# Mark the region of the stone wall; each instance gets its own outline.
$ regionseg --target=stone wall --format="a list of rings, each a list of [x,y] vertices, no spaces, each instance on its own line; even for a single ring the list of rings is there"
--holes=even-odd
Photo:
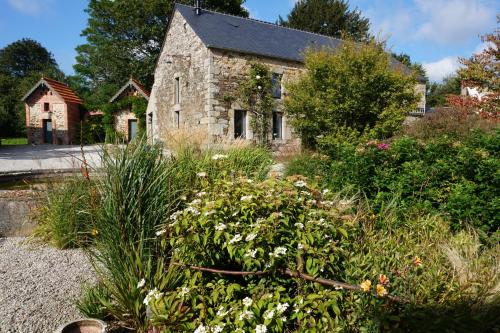
[[[235,98],[238,96],[241,82],[247,79],[248,72],[252,62],[258,62],[266,65],[271,72],[282,75],[282,99],[275,99],[276,105],[276,111],[283,112],[283,99],[286,95],[286,91],[285,87],[287,83],[296,79],[300,74],[304,72],[303,65],[299,63],[241,54],[236,52],[217,50],[211,50],[211,65],[210,86],[212,89],[208,92],[206,109],[212,109],[211,128],[212,140],[217,141],[234,140],[234,112],[242,107]],[[301,142],[288,124],[286,115],[284,113],[283,118],[283,138],[279,140],[271,140],[274,148],[278,150],[299,148]],[[247,139],[253,140],[252,129],[250,125],[251,121],[251,115],[247,113]],[[268,137],[272,138],[271,130]]]
[[[418,83],[415,88],[416,92],[420,97],[420,99],[418,103],[417,108],[425,108],[426,106],[426,84],[420,83]]]
[[[164,48],[157,65],[155,72],[155,79],[148,105],[147,114],[153,114],[152,124],[147,121],[147,132],[152,134],[153,140],[168,143],[170,135],[174,135],[178,129],[177,122],[177,114],[179,119],[179,128],[199,133],[207,131],[209,112],[205,107],[205,100],[209,78],[209,68],[210,64],[209,51],[180,14],[176,12],[173,17],[170,28],[165,39]],[[176,103],[174,98],[175,78],[179,78],[180,88],[180,102]]]
[[[18,190],[14,191],[8,191],[2,190],[0,193],[0,237],[12,237],[29,236],[36,225],[36,222],[31,217],[31,211],[36,205],[39,197],[31,191]]]

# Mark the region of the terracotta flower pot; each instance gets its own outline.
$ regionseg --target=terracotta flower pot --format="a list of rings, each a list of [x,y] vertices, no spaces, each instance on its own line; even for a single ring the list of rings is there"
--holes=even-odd
[[[54,333],[105,333],[106,331],[107,325],[102,321],[94,319],[82,319],[65,324],[58,328]]]

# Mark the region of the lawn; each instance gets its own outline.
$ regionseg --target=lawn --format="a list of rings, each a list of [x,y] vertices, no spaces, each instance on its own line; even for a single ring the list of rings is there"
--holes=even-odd
[[[3,138],[5,139],[0,139],[1,141],[1,145],[24,145],[28,144],[27,138]]]

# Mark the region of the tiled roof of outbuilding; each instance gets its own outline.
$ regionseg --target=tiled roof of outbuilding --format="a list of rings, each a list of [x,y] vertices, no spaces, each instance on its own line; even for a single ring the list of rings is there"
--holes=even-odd
[[[27,98],[41,85],[45,85],[54,92],[58,95],[67,103],[83,104],[83,102],[73,91],[73,90],[63,83],[46,77],[42,77],[40,81],[22,98],[23,102]]]
[[[119,90],[110,100],[111,104],[112,103],[119,98],[122,94],[128,87],[132,87],[138,91],[142,96],[148,100],[149,100],[150,92],[138,81],[131,77]]]

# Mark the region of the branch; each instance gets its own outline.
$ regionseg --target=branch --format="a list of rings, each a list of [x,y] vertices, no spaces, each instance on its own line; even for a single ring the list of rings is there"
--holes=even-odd
[[[304,280],[318,283],[324,285],[348,290],[359,291],[362,289],[359,286],[338,281],[321,278],[316,278],[310,275],[295,271],[294,271],[287,268],[282,270],[278,270],[283,274],[292,277],[299,278]],[[257,276],[266,275],[271,273],[271,271],[258,271],[254,272],[248,271],[236,271],[222,270],[189,265],[173,262],[172,265],[184,267],[197,271],[218,274],[234,276]],[[406,301],[397,296],[388,295],[383,297],[399,303],[406,303]],[[373,294],[375,296],[379,295]]]

